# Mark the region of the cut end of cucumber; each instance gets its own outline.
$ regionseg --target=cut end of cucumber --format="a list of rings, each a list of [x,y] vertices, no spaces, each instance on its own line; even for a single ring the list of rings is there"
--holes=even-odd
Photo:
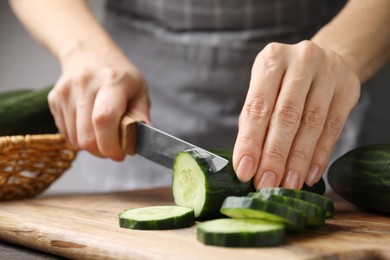
[[[185,152],[180,152],[177,156],[176,160],[181,163],[175,163],[173,171],[173,182],[172,187],[174,200],[176,205],[188,207],[194,209],[195,217],[198,217],[203,207],[206,198],[205,195],[205,179],[204,174],[202,170],[199,166],[195,159],[189,154]]]

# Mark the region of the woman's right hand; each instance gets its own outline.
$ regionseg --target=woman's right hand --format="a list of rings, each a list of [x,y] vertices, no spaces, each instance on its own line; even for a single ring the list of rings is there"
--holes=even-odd
[[[85,150],[96,156],[110,158],[116,161],[122,161],[125,155],[120,146],[119,129],[121,118],[127,112],[144,121],[150,122],[149,115],[150,102],[145,81],[138,69],[127,59],[117,47],[112,46],[101,48],[83,48],[83,46],[74,46],[61,57],[62,75],[49,95],[49,105],[59,131],[64,135],[71,145],[78,149]]]

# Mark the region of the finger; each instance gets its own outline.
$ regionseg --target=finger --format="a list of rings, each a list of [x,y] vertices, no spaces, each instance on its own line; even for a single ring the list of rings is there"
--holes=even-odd
[[[297,62],[296,64],[289,66],[283,79],[282,85],[270,122],[268,131],[264,145],[260,165],[255,177],[254,182],[257,189],[268,187],[279,186],[284,175],[287,159],[294,139],[299,127],[304,107],[306,97],[309,91],[312,79],[312,71],[301,63]]]
[[[79,88],[79,94],[77,97],[76,107],[77,111],[76,126],[78,143],[80,148],[87,151],[92,154],[98,157],[103,157],[98,148],[95,134],[94,129],[92,122],[92,116],[93,106],[95,102],[96,94],[96,88],[84,86]]]
[[[358,79],[354,76],[350,80],[344,78],[349,78],[344,76],[342,81],[340,81],[346,85],[339,86],[336,90],[334,97],[331,102],[327,118],[321,135],[317,143],[305,182],[310,186],[319,181],[330,159],[333,148],[339,137],[349,114],[358,101],[360,94],[360,84]]]
[[[57,98],[55,90],[55,88],[49,92],[48,98],[48,102],[51,113],[52,114],[57,128],[60,134],[61,133],[64,137],[66,139],[68,139],[67,136],[64,120],[60,109],[60,102],[57,102]]]
[[[70,91],[71,87],[71,82],[65,79],[60,79],[59,81],[50,93],[48,98],[50,107],[51,110],[55,119],[56,124],[60,132],[68,141],[74,148],[78,149],[77,139],[75,134],[76,132],[74,119],[75,111],[72,107],[73,102]]]
[[[123,160],[124,154],[120,146],[119,131],[119,126],[120,120],[126,109],[127,98],[122,92],[120,87],[115,86],[104,86],[99,89],[96,97],[92,113],[92,122],[97,141],[97,145],[100,152],[104,157],[108,157],[117,161]]]
[[[285,174],[281,186],[293,189],[300,189],[305,181],[309,166],[317,143],[320,136],[327,117],[328,109],[330,105],[334,91],[335,85],[334,80],[331,80],[329,75],[323,74],[325,75],[319,75],[313,82],[306,100],[306,104],[304,110],[300,126],[294,140],[287,162]]]
[[[283,46],[279,45],[268,45],[257,57],[252,69],[250,84],[246,100],[239,118],[239,129],[234,147],[233,160],[233,165],[239,179],[244,182],[249,181],[255,174],[259,163],[264,140],[267,130],[270,118],[279,90],[282,78],[285,71],[285,65],[282,59]]]
[[[151,105],[151,104],[148,93],[148,87],[147,89],[145,82],[141,84],[145,84],[141,89],[136,95],[134,98],[132,98],[130,102],[128,102],[127,108],[127,112],[130,114],[134,115],[134,117],[148,124],[151,124],[151,121],[149,113]]]
[[[62,105],[62,110],[61,110],[64,123],[66,129],[67,137],[70,143],[75,149],[79,149],[78,141],[77,141],[76,120],[76,111],[73,104],[73,101],[69,101],[68,103]]]

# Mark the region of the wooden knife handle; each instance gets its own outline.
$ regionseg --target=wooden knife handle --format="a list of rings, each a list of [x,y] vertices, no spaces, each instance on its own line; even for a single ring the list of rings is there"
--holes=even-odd
[[[136,137],[137,121],[132,115],[126,114],[122,117],[121,124],[121,133],[120,131],[121,145],[122,149],[126,154],[133,155],[136,153]]]

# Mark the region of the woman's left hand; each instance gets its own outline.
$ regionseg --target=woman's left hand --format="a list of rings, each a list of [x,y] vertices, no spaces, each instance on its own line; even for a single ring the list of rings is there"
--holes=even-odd
[[[329,161],[333,148],[339,137],[349,114],[358,101],[360,94],[360,83],[357,77],[346,64],[341,56],[331,50],[324,50],[311,41],[304,41],[297,44],[291,45],[272,43],[266,46],[258,55],[253,65],[250,84],[246,99],[239,120],[239,130],[234,149],[233,162],[238,178],[242,181],[249,181],[252,177],[256,188],[279,186],[290,188],[300,189],[305,182],[309,185],[316,183],[321,177]]]

